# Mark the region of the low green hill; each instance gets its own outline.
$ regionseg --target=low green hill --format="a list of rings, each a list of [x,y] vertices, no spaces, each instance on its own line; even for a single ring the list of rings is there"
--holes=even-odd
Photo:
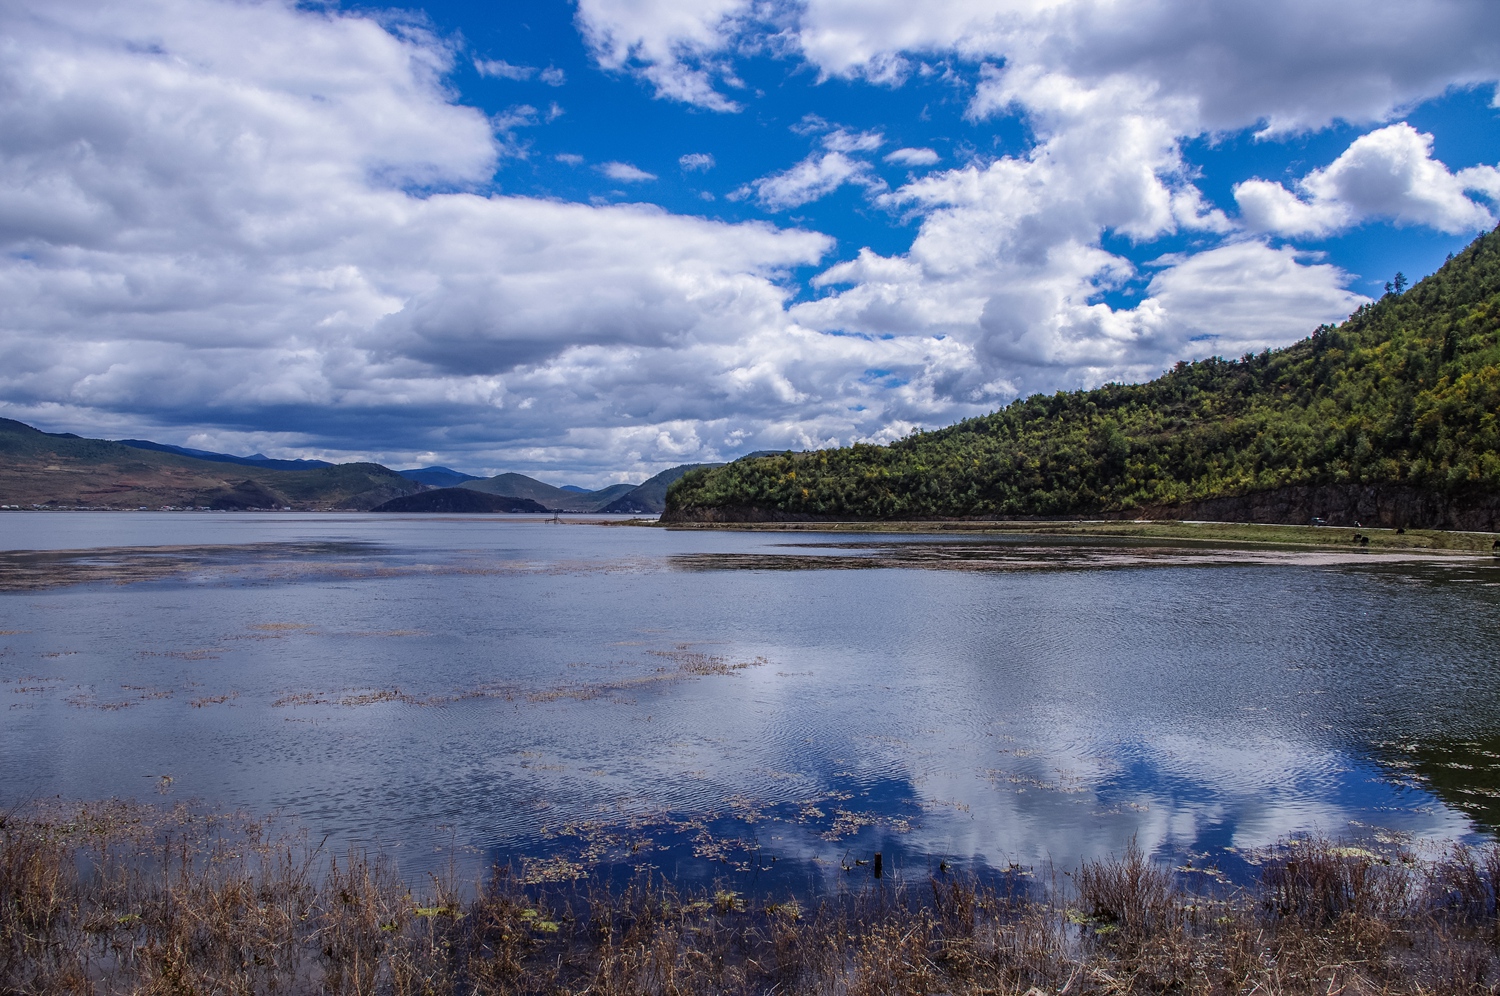
[[[666,521],[757,521],[781,519],[883,519],[1138,516],[1305,523],[1316,517],[1329,522],[1500,529],[1500,238],[1499,231],[1482,236],[1431,276],[1400,295],[1392,294],[1286,348],[1231,360],[1216,358],[1178,365],[1155,381],[1021,399],[994,413],[883,446],[868,445],[750,459],[685,475],[667,494]]]

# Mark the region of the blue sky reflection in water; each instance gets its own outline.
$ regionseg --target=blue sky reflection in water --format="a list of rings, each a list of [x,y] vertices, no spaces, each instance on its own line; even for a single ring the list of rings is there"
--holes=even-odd
[[[1443,838],[1475,832],[1467,811],[1494,819],[1500,572],[1487,563],[1405,564],[1354,555],[1302,562],[1288,554],[1115,544],[695,532],[546,525],[536,520],[66,514],[6,516],[0,524],[7,591],[0,595],[0,803],[41,796],[155,798],[160,775],[172,776],[171,797],[298,815],[317,836],[387,846],[409,872],[441,863],[451,842],[467,859],[595,856],[623,867],[649,863],[672,875],[800,882],[838,879],[841,864],[881,851],[900,866],[1058,862],[1119,850],[1130,837],[1173,857],[1261,845],[1298,830]]]

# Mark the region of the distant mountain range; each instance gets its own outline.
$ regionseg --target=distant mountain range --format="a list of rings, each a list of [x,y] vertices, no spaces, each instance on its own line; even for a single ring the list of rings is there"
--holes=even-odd
[[[397,471],[402,477],[438,488],[448,488],[457,486],[465,482],[480,479],[476,476],[439,466]]]
[[[629,509],[612,507],[650,485],[655,478],[641,485],[617,484],[592,492],[552,486],[523,475],[511,473],[486,479],[464,481],[460,487],[485,493],[531,499],[552,512],[591,513],[628,511],[634,514],[657,514],[664,508],[665,486],[660,487],[660,494],[652,499],[653,490],[644,491]],[[685,468],[674,468],[664,473],[681,475]]]
[[[718,464],[688,464],[666,470],[640,485],[620,484],[593,491],[573,485],[555,487],[527,476],[513,473],[484,478],[439,466],[394,471],[402,477],[431,487],[447,489],[460,487],[497,496],[529,499],[539,505],[540,509],[504,509],[508,511],[555,511],[575,513],[659,514],[665,506],[665,494],[668,486],[689,470],[722,466]],[[125,445],[144,449],[182,454],[205,460],[274,469],[295,470],[335,466],[327,462],[314,460],[276,460],[260,454],[242,457],[140,440],[119,440]],[[382,508],[386,511],[414,511],[421,503],[397,503],[400,508]],[[757,451],[746,458],[769,455],[779,451]],[[463,511],[455,507],[444,511]],[[472,511],[490,510],[476,507]]]
[[[332,463],[319,460],[286,460],[270,458],[258,453],[244,457],[153,442],[147,440],[125,439],[116,442],[135,448],[160,452],[174,453],[212,462],[220,462],[280,470],[300,470],[331,467]]]
[[[323,509],[368,509],[402,495],[418,492],[425,487],[377,464],[357,463],[335,465],[314,461],[270,461],[248,458],[210,459],[165,446],[142,446],[78,436],[70,433],[47,433],[17,421],[0,418],[0,505],[11,507],[84,508],[204,508],[228,510],[258,508]]]
[[[116,442],[134,448],[190,456],[201,460],[280,470],[299,470],[332,467],[336,465],[326,461],[297,459],[291,460],[269,458],[262,454],[239,456],[136,439],[123,439]],[[437,488],[454,487],[467,481],[480,480],[477,476],[439,466],[394,471],[404,478]]]
[[[238,456],[135,439],[113,441],[80,437],[71,433],[48,433],[17,421],[0,418],[0,506],[27,508],[161,508],[354,510],[461,512],[538,512],[656,514],[663,510],[666,488],[690,469],[720,465],[686,465],[669,469],[640,485],[617,484],[592,492],[573,485],[556,487],[517,473],[483,478],[439,466],[397,471],[372,463],[335,464],[319,460],[279,460],[262,455]]]

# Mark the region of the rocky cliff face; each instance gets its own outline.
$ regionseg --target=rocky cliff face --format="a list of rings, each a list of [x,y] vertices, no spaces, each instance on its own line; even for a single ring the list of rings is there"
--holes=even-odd
[[[1287,487],[1239,496],[1217,498],[1183,504],[1049,517],[1057,519],[1159,519],[1303,525],[1319,520],[1329,525],[1398,528],[1424,528],[1500,532],[1500,494],[1477,494],[1453,497],[1397,485],[1326,485]],[[672,509],[662,516],[662,522],[735,523],[820,521],[819,517],[750,506]]]

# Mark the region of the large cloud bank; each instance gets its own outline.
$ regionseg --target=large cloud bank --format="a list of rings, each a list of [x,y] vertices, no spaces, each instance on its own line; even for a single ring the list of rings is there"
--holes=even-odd
[[[1234,218],[1204,200],[1182,158],[1182,139],[1218,129],[1258,128],[1270,135],[1344,119],[1382,123],[1407,103],[1495,75],[1500,8],[1486,2],[1274,4],[1256,7],[1186,1],[908,4],[819,0],[783,7],[730,0],[581,0],[578,22],[601,67],[639,74],[664,98],[734,115],[733,59],[752,47],[807,61],[821,73],[896,87],[925,58],[959,57],[985,63],[968,112],[976,121],[1019,110],[1038,138],[1029,153],[930,171],[890,190],[870,172],[884,139],[828,129],[814,154],[744,192],[773,213],[853,182],[882,207],[921,218],[909,252],[835,256],[828,235],[769,222],[729,225],[639,205],[582,204],[494,194],[491,179],[516,155],[529,108],[499,122],[459,103],[444,82],[459,53],[417,25],[277,2],[64,0],[0,5],[0,413],[103,434],[143,434],[236,450],[335,454],[495,469],[564,469],[578,481],[763,448],[885,439],[992,407],[1020,393],[1152,375],[1174,359],[1281,345],[1358,304],[1341,270],[1266,238],[1336,231],[1375,217],[1456,233],[1494,223],[1484,198],[1500,191],[1494,169],[1447,170],[1418,131],[1399,124],[1372,131],[1295,187],[1247,177]],[[1102,247],[1106,233],[1143,243],[1179,232],[1202,237],[1198,251],[1161,258],[1138,305],[1112,308],[1100,296],[1134,274],[1132,264]],[[820,265],[812,298],[795,304],[794,270]],[[908,148],[891,160],[930,169],[937,154]]]
[[[879,198],[890,207],[918,212],[923,224],[909,251],[892,258],[865,252],[814,279],[829,295],[791,310],[808,327],[890,335],[925,332],[956,338],[973,352],[973,363],[941,374],[941,395],[984,406],[1035,389],[1150,376],[1174,358],[1237,353],[1286,343],[1323,319],[1340,317],[1361,301],[1338,269],[1256,236],[1328,235],[1374,217],[1451,232],[1477,232],[1496,222],[1473,192],[1496,196],[1500,173],[1488,166],[1451,173],[1431,156],[1431,138],[1402,123],[1362,136],[1334,163],[1306,178],[1297,192],[1254,178],[1236,188],[1242,220],[1206,205],[1181,154],[1184,138],[1249,129],[1266,139],[1343,120],[1378,123],[1420,99],[1495,78],[1500,48],[1500,7],[1478,0],[1199,3],[1192,0],[940,0],[916,5],[893,0],[810,0],[800,5],[722,4],[699,8],[681,0],[581,0],[579,16],[592,37],[610,37],[616,52],[632,52],[648,80],[690,76],[707,88],[732,41],[753,31],[810,63],[822,74],[898,86],[928,60],[955,56],[983,63],[967,113],[977,121],[1013,111],[1024,114],[1039,140],[1027,154],[930,174]],[[1100,248],[1106,232],[1142,243],[1194,232],[1218,237],[1194,255],[1164,256],[1139,305],[1122,310],[1100,302],[1101,295],[1137,274],[1129,262]],[[793,204],[864,175],[865,162],[829,152],[754,185],[761,199]],[[686,88],[659,87],[663,97],[694,101]],[[670,44],[661,32],[692,19]]]

